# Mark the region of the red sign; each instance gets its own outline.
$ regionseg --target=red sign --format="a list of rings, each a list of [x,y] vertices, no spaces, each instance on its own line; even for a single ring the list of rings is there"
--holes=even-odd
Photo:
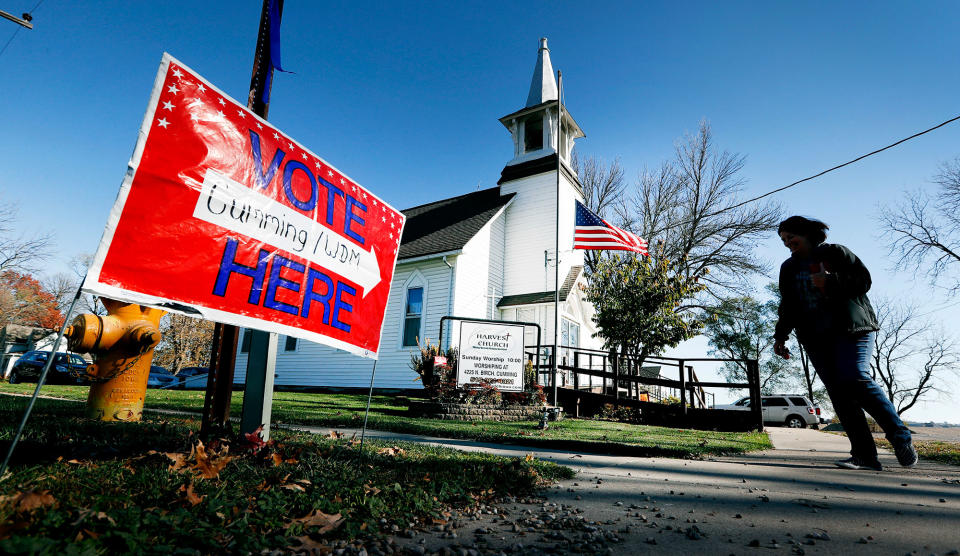
[[[133,157],[83,289],[87,292],[227,323],[299,337],[375,358],[405,217],[343,173],[223,93],[167,53],[162,60]]]

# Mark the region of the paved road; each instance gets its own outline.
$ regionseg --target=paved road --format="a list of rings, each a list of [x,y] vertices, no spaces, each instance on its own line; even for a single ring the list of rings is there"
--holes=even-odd
[[[462,517],[441,531],[430,531],[402,543],[435,551],[445,546],[456,548],[496,549],[522,546],[522,551],[571,551],[574,547],[605,550],[613,554],[750,554],[774,552],[784,554],[960,554],[960,468],[924,462],[912,469],[900,468],[891,453],[882,453],[883,472],[836,469],[832,461],[848,457],[846,437],[818,431],[768,428],[775,449],[764,452],[694,461],[659,458],[624,458],[367,431],[368,436],[388,440],[407,440],[518,457],[529,454],[575,468],[578,476],[549,490],[541,504],[504,503],[492,513]],[[587,524],[564,528],[567,540],[547,538],[550,520],[564,520],[568,526],[575,517]],[[602,532],[619,537],[619,542],[597,541]],[[458,535],[451,539],[450,526]]]

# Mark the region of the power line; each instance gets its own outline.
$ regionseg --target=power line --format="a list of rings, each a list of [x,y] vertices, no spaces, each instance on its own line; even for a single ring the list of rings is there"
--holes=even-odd
[[[14,32],[8,40],[0,51],[0,57],[2,55],[12,42],[22,28],[23,27],[17,27]],[[32,14],[42,4],[44,0],[39,0],[32,10],[25,13]]]
[[[774,189],[763,194],[722,209],[703,215],[698,216],[697,219],[701,219],[717,215],[737,208],[775,194],[800,184],[814,179],[894,147],[928,133],[953,122],[960,120],[960,116],[956,116],[934,126],[863,155],[815,174],[796,181],[787,185]],[[692,223],[693,219],[665,227],[661,232]]]

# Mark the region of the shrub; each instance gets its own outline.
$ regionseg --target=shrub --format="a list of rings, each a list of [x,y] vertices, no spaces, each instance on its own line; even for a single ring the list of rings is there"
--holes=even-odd
[[[491,405],[501,404],[540,405],[546,404],[546,396],[541,385],[537,384],[537,374],[531,361],[527,361],[524,368],[524,378],[525,390],[521,392],[501,392],[496,385],[496,381],[483,380],[468,388],[456,388],[458,349],[450,348],[444,354],[439,345],[431,345],[428,339],[425,346],[418,343],[419,351],[411,355],[410,367],[419,375],[416,379],[423,383],[425,392],[431,400],[444,402]],[[447,365],[434,365],[434,358],[438,356],[446,356]]]

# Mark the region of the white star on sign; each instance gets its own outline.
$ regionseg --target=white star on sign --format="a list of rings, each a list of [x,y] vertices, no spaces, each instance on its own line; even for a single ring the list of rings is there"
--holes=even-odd
[[[172,72],[172,74],[178,78],[182,77],[183,74],[182,73],[178,68],[175,68]]]
[[[365,192],[361,192],[364,199],[367,199],[367,194]]]
[[[343,185],[345,184],[345,182],[343,178],[340,178],[340,184]]]
[[[305,152],[302,152],[301,155],[302,159],[305,160],[307,159],[307,156]]]
[[[333,174],[332,170],[328,170],[328,173],[327,171],[328,176],[332,177],[333,175]]]
[[[167,110],[171,110],[174,108],[174,104],[168,101],[165,101],[163,104],[163,108]]]
[[[175,84],[169,85],[168,92],[175,94],[177,94],[179,91]]]
[[[262,123],[261,125],[258,121],[256,124],[256,125],[258,129],[262,129]]]
[[[241,110],[238,110],[237,112],[239,117],[243,118],[245,117],[245,113]]]
[[[382,222],[385,223],[386,223],[386,217],[384,216],[385,217],[380,217],[382,218]]]
[[[218,98],[218,101],[221,106],[225,105],[225,101],[221,98]]]
[[[315,166],[319,171],[322,168],[319,162],[315,162]]]
[[[198,90],[202,93],[206,91],[206,89],[205,87],[202,83],[198,85]]]
[[[290,142],[288,142],[289,147],[291,150],[291,151],[295,150],[295,149],[294,145]]]
[[[225,118],[225,114],[221,111],[218,110],[217,115],[218,113],[218,117],[222,119]]]
[[[273,136],[275,139],[279,139],[279,135],[275,132],[273,135]]]
[[[163,118],[160,118],[157,122],[160,127],[166,128],[169,124],[169,122]]]
[[[389,234],[390,239],[394,239],[392,238],[394,237],[392,233]]]

